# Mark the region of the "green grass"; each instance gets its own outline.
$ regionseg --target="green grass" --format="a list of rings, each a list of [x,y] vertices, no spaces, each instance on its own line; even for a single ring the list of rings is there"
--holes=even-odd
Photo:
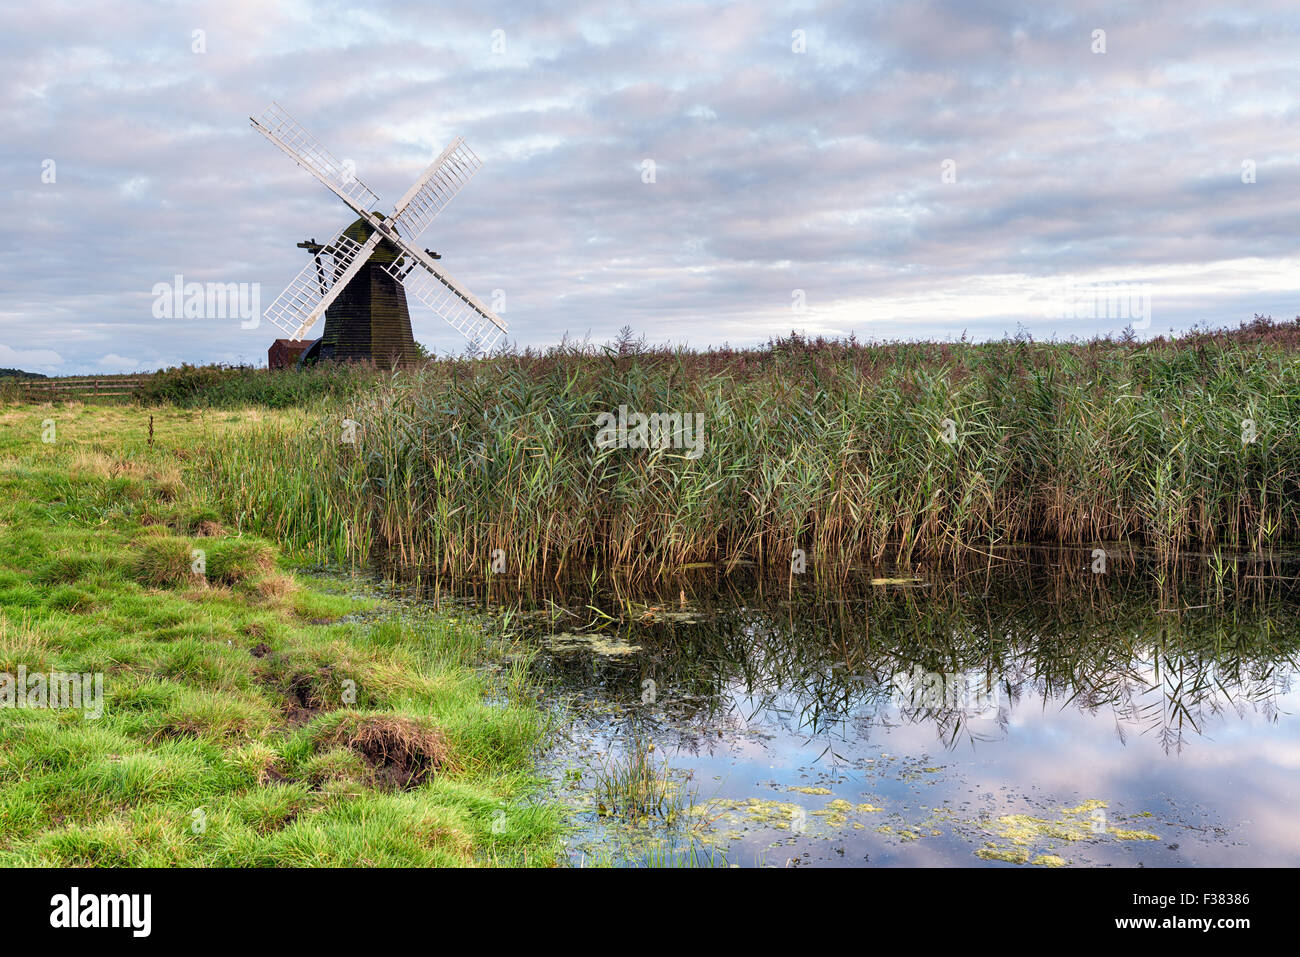
[[[288,573],[272,541],[228,532],[207,497],[201,443],[239,436],[260,414],[155,410],[155,443],[147,446],[148,414],[128,407],[9,406],[0,413],[0,671],[102,672],[105,713],[93,720],[74,710],[0,708],[0,865],[212,866],[553,864],[559,859],[559,812],[537,801],[532,761],[547,729],[517,649],[489,645],[481,628],[406,609],[400,617],[346,578],[305,578]],[[196,549],[205,556],[205,575],[194,573]],[[41,442],[51,418],[55,441]]]
[[[788,568],[794,548],[804,549],[814,575],[844,575],[853,565],[887,558],[960,560],[1011,543],[1147,545],[1172,562],[1191,547],[1263,548],[1300,541],[1300,326],[1257,324],[1237,334],[1204,334],[1154,342],[854,344],[781,340],[764,349],[697,352],[629,346],[604,351],[566,347],[475,361],[444,361],[386,379],[362,398],[323,402],[205,446],[216,494],[237,528],[283,541],[330,561],[383,559],[429,574],[485,578],[499,549],[509,578],[536,580],[617,572],[645,581],[699,561]],[[673,448],[644,450],[595,447],[597,417],[622,405],[641,412],[701,413],[705,423],[705,452],[696,460]],[[344,419],[358,422],[355,442],[344,441]],[[1255,425],[1255,441],[1242,442],[1246,419]]]

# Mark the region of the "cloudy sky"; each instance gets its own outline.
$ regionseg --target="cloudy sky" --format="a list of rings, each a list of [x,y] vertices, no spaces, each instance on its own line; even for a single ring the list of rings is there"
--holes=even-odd
[[[450,273],[487,301],[495,294],[516,342],[544,346],[566,335],[606,340],[626,323],[653,341],[750,344],[790,330],[880,338],[1086,335],[1125,328],[1125,318],[1089,318],[1085,299],[1151,304],[1140,335],[1300,312],[1300,10],[1292,0],[1229,2],[676,3],[672,2],[280,3],[112,3],[6,3],[0,13],[0,166],[9,206],[0,247],[0,366],[63,374],[150,369],[182,362],[263,362],[275,328],[219,318],[155,318],[155,286],[179,275],[187,282],[248,283],[267,306],[307,260],[297,241],[328,238],[352,220],[343,204],[248,125],[277,100],[391,206],[450,139],[461,134],[486,164],[422,238]],[[416,337],[438,352],[463,345],[436,317],[413,305]]]

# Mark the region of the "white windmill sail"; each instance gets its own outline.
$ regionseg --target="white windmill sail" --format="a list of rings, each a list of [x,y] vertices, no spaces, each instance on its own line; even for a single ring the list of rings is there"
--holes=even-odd
[[[250,118],[254,127],[294,160],[297,164],[310,172],[358,212],[363,214],[372,211],[379,203],[378,196],[356,177],[352,165],[341,162],[280,106],[273,102],[260,118]]]
[[[474,295],[445,273],[436,268],[425,256],[412,249],[403,242],[401,246],[414,263],[398,260],[386,267],[390,274],[402,283],[407,293],[419,300],[480,350],[489,352],[507,329],[506,324],[478,300]]]
[[[391,222],[395,230],[405,239],[413,241],[425,231],[430,223],[482,165],[481,161],[458,136],[417,180],[397,204]]]
[[[377,231],[362,245],[341,232],[300,272],[264,313],[267,320],[289,334],[290,339],[299,340],[319,320],[327,308],[363,266],[383,237]],[[328,265],[317,261],[318,257],[330,261]]]

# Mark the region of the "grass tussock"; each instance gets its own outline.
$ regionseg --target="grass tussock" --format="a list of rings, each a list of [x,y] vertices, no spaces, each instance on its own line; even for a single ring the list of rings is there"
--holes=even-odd
[[[170,536],[150,536],[141,543],[135,558],[135,578],[142,584],[154,587],[166,587],[193,582],[200,574],[192,569],[191,545],[188,540]]]
[[[412,718],[385,714],[359,715],[348,714],[340,717],[333,726],[320,732],[317,739],[321,744],[343,747],[360,756],[371,770],[376,786],[392,789],[409,789],[422,783],[438,773],[455,771],[455,767],[446,738],[440,731]]]
[[[271,576],[274,566],[274,549],[267,543],[261,540],[237,538],[192,540],[165,534],[160,528],[158,532],[141,537],[135,560],[135,577],[143,584],[155,587],[172,587],[184,584],[229,586],[255,580],[257,589],[264,595],[289,594],[291,587],[282,576]]]

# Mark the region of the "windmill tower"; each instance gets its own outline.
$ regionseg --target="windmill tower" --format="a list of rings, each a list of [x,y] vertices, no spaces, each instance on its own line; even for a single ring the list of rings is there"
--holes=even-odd
[[[476,352],[491,349],[508,327],[465,288],[433,264],[439,255],[416,246],[414,241],[482,164],[460,137],[453,141],[413,184],[389,216],[375,211],[379,198],[278,105],[273,103],[260,119],[250,118],[253,127],[342,199],[359,218],[326,243],[298,243],[314,257],[264,313],[268,321],[300,341],[323,315],[327,321],[320,341],[310,349],[322,359],[372,361],[385,366],[410,362],[418,358],[407,303],[409,293],[469,340]]]

